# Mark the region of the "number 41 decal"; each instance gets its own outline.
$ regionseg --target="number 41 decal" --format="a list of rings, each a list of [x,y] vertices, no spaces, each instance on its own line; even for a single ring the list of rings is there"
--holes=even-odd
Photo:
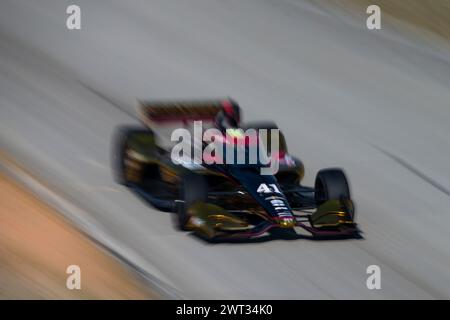
[[[281,191],[278,188],[276,184],[271,184],[261,183],[257,190],[258,193],[280,193],[281,195]]]

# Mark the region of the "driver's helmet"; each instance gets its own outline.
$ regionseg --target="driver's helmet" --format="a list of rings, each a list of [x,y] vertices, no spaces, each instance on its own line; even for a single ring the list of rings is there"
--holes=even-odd
[[[238,104],[234,100],[228,99],[221,102],[222,110],[217,113],[215,120],[215,126],[224,133],[228,128],[229,129],[237,128],[240,120],[240,109]]]

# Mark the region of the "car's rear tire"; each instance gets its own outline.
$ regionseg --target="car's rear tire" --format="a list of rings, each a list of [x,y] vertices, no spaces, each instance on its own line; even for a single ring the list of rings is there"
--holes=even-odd
[[[190,206],[197,201],[206,202],[207,198],[208,190],[207,183],[203,176],[195,173],[187,173],[181,177],[180,187],[179,192],[179,200],[176,202],[175,211],[174,223],[176,228],[180,230],[186,231],[188,229],[186,227],[190,217],[187,211]]]
[[[336,169],[324,169],[319,171],[316,177],[315,184],[315,198],[318,203],[322,203],[329,200],[350,199],[350,192],[348,182],[344,172],[340,169]]]
[[[113,177],[115,182],[120,184],[127,185],[128,183],[125,173],[125,159],[128,141],[130,136],[137,133],[143,133],[148,134],[150,130],[137,126],[126,125],[124,126],[119,126],[114,132],[112,143],[112,156],[111,154],[112,163]]]

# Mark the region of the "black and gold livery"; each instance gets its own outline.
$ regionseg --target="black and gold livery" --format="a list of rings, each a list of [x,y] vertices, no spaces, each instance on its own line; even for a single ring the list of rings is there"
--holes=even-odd
[[[345,174],[341,169],[325,169],[318,172],[314,188],[301,185],[304,174],[304,166],[300,160],[289,155],[284,137],[280,131],[279,171],[274,175],[261,175],[259,170],[260,166],[219,164],[205,165],[190,163],[173,163],[170,150],[161,147],[158,142],[158,135],[153,125],[172,122],[187,126],[194,120],[214,121],[214,117],[226,106],[226,99],[207,101],[139,102],[139,115],[145,126],[122,126],[117,129],[113,141],[113,168],[116,181],[127,186],[158,209],[173,212],[176,227],[180,230],[190,231],[208,240],[219,240],[259,237],[271,233],[287,232],[291,234],[303,233],[299,229],[305,230],[315,237],[324,236],[353,236],[359,234],[354,219],[354,208]],[[240,128],[252,128],[256,130],[278,128],[272,123],[262,123],[244,124],[238,123]],[[235,110],[237,115],[241,110]]]

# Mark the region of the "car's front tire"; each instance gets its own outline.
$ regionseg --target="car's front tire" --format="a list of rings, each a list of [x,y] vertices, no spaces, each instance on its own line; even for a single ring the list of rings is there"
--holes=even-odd
[[[324,169],[319,171],[316,177],[315,184],[315,198],[318,203],[322,203],[326,201],[331,200],[350,199],[350,194],[349,185],[345,173],[340,169],[331,168],[333,169]]]
[[[197,201],[206,202],[207,198],[208,191],[207,184],[203,176],[195,173],[187,173],[181,177],[179,193],[179,200],[176,201],[174,222],[175,226],[178,230],[187,231],[187,225],[189,221],[190,217],[188,213],[188,210],[191,205]]]

